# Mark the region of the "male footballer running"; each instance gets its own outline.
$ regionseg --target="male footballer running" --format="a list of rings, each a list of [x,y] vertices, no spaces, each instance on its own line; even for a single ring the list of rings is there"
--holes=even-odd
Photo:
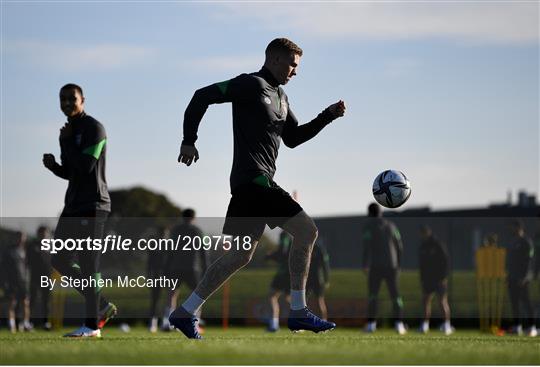
[[[184,133],[178,161],[189,166],[200,158],[195,145],[198,127],[209,105],[228,102],[232,102],[234,147],[233,165],[230,177],[231,197],[223,230],[225,235],[249,237],[251,245],[248,250],[228,251],[211,264],[200,283],[186,301],[170,315],[170,323],[189,338],[198,339],[196,312],[210,295],[214,292],[233,274],[249,262],[266,225],[272,228],[280,227],[294,237],[289,259],[291,292],[291,310],[287,325],[292,331],[309,330],[316,332],[326,331],[335,328],[336,324],[324,320],[313,314],[306,306],[306,283],[313,245],[317,237],[317,229],[313,221],[295,200],[273,180],[276,169],[276,162],[281,139],[287,147],[293,148],[315,137],[323,128],[334,120],[344,115],[345,105],[343,100],[331,105],[310,122],[301,126],[290,108],[287,96],[280,86],[286,84],[295,76],[303,51],[293,42],[282,37],[270,42],[265,51],[265,61],[261,70],[250,74],[242,74],[232,79],[208,86],[196,91],[185,112],[183,125]]]

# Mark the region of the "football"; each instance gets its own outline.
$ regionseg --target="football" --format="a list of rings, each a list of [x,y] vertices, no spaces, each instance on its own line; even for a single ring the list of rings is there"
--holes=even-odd
[[[401,171],[393,170],[385,170],[376,177],[373,184],[373,194],[376,201],[381,205],[388,208],[397,208],[404,204],[409,198],[411,194],[411,188],[410,183],[406,176]]]

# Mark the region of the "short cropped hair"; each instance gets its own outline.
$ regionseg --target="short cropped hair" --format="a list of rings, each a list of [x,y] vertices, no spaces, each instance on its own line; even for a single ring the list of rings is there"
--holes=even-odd
[[[431,234],[432,232],[432,230],[430,226],[425,224],[424,224],[420,226],[420,232],[426,234]]]
[[[515,228],[520,230],[524,230],[524,224],[522,220],[516,219],[511,221],[510,225]]]
[[[195,218],[196,213],[194,212],[196,211],[190,208],[188,208],[183,210],[182,215],[183,218]]]
[[[297,45],[293,42],[286,38],[276,38],[269,43],[265,51],[266,58],[267,57],[276,52],[287,52],[301,56],[303,55],[303,50]]]
[[[83,95],[84,97],[82,88],[78,85],[73,83],[68,83],[61,87],[60,92],[64,90],[69,90],[74,89],[78,91],[82,98]]]
[[[379,205],[375,203],[371,203],[368,207],[368,216],[371,217],[380,217],[381,215],[381,209]]]

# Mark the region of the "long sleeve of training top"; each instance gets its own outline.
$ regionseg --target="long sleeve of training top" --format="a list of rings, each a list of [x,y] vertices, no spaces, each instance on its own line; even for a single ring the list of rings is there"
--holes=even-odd
[[[193,145],[198,138],[197,133],[199,125],[209,106],[213,104],[218,104],[237,101],[243,98],[248,99],[250,93],[257,93],[257,87],[255,81],[250,83],[242,78],[244,74],[231,80],[213,84],[200,89],[195,92],[184,114],[184,133],[183,144],[189,145]],[[293,148],[315,137],[320,131],[334,119],[331,113],[326,109],[322,112],[313,120],[300,126],[299,122],[293,112],[289,107],[281,136],[286,147]]]
[[[333,116],[327,109],[322,112],[314,119],[306,124],[300,125],[291,109],[289,108],[287,117],[282,134],[282,138],[285,145],[290,148],[294,148],[316,136],[326,125],[333,121]]]
[[[364,249],[362,267],[385,269],[399,269],[401,265],[403,247],[401,238],[398,228],[391,222],[382,218],[369,218],[362,232],[362,237]]]
[[[250,74],[242,74],[232,79],[207,86],[196,91],[188,105],[184,114],[183,131],[183,144],[194,145],[198,137],[197,133],[199,125],[209,105],[229,102],[232,103],[234,150],[234,154],[230,180],[232,189],[242,184],[249,183],[257,176],[263,175],[272,180],[275,173],[277,158],[281,140],[289,147],[294,147],[312,138],[333,119],[331,113],[326,110],[309,123],[300,126],[289,105],[287,96],[268,70],[264,68],[260,71]]]
[[[219,104],[229,102],[240,102],[243,100],[249,100],[252,93],[256,93],[258,88],[257,81],[246,74],[242,74],[234,78],[221,82],[215,83],[197,90],[194,94],[186,109],[184,114],[183,133],[184,135],[182,144],[193,145],[198,138],[197,133],[199,125],[209,106],[213,104]]]
[[[57,176],[66,180],[69,180],[69,172],[66,165],[56,163],[51,169],[52,172]]]
[[[420,275],[422,282],[426,283],[431,282],[438,282],[448,277],[449,273],[449,266],[450,264],[448,252],[445,245],[441,241],[434,237],[431,237],[421,242],[418,254]]]

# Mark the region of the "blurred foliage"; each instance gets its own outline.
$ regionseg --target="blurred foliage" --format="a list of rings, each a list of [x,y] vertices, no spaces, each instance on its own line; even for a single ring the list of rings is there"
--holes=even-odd
[[[121,233],[124,238],[128,237],[135,241],[140,238],[162,237],[162,228],[170,227],[177,222],[182,212],[180,208],[169,200],[165,195],[157,193],[143,187],[134,187],[128,189],[112,190],[110,193],[112,208],[107,225],[106,234],[114,234]],[[147,253],[139,251],[127,254],[123,251],[110,251],[102,256],[102,269],[114,269],[116,274],[145,274]]]
[[[154,192],[142,187],[132,187],[134,188],[110,191],[112,206],[111,216],[126,217],[140,217],[167,218],[180,216],[181,212],[180,208],[168,200],[165,195]]]

